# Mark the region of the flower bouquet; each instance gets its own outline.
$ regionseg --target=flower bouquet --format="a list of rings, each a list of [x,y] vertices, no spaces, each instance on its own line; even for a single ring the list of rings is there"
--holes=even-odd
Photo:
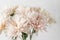
[[[46,32],[46,26],[52,23],[55,23],[55,21],[48,12],[41,8],[37,7],[13,7],[11,8],[10,8],[4,11],[3,14],[4,14],[3,17],[1,16],[3,19],[1,23],[0,24],[0,32],[2,33],[4,30],[7,34],[7,36],[8,34],[10,38],[14,40],[18,40],[19,37],[21,40],[26,40],[28,36],[30,36],[30,40],[32,39],[33,34],[38,32],[40,30],[45,30]],[[1,19],[0,18],[0,20],[1,20]]]

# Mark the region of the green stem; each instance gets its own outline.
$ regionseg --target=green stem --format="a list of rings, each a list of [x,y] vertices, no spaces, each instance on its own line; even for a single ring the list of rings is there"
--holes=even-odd
[[[35,32],[36,32],[33,28],[32,34],[30,36],[30,40],[32,40],[32,37]]]
[[[32,35],[30,35],[30,40],[32,39]]]
[[[28,36],[29,35],[23,32],[22,33],[22,39],[25,40],[26,40],[26,39]]]

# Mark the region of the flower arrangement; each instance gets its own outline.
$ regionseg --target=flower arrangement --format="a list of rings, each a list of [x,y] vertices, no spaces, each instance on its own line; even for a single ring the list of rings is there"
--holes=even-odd
[[[10,8],[5,11],[4,11],[3,15],[4,13],[4,17],[2,18],[4,18],[0,25],[0,32],[3,32],[4,30],[9,34],[6,34],[10,36],[10,38],[14,39],[12,40],[17,40],[18,36],[19,37],[23,40],[27,40],[25,39],[29,36],[27,35],[30,35],[30,40],[32,39],[33,34],[38,32],[40,30],[45,30],[46,32],[46,27],[48,24],[55,23],[55,21],[48,12],[41,8],[33,7],[13,7],[15,8]]]

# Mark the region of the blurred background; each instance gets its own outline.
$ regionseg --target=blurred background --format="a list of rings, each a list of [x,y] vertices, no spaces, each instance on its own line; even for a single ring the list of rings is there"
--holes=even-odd
[[[30,7],[40,7],[44,9],[45,9],[50,12],[53,17],[54,19],[55,17],[56,23],[51,25],[47,28],[47,32],[38,32],[38,37],[37,35],[33,35],[33,36],[32,40],[60,40],[60,0],[0,0],[0,13],[2,13],[4,9],[5,10],[7,8],[12,7],[17,5],[21,6]],[[0,34],[0,40],[8,40],[8,37],[7,39],[3,33],[2,34],[1,36]]]

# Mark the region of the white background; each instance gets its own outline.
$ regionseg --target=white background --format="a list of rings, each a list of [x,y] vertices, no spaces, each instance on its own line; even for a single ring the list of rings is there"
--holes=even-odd
[[[32,37],[34,38],[31,40],[60,40],[60,0],[0,0],[0,12],[1,14],[2,10],[7,9],[5,8],[17,5],[29,7],[33,6],[31,7],[40,7],[45,9],[51,13],[55,19],[56,20],[56,24],[54,24],[47,28],[47,31],[49,32],[39,32],[37,37],[36,35]],[[3,33],[0,37],[0,40],[8,40],[4,35]]]

